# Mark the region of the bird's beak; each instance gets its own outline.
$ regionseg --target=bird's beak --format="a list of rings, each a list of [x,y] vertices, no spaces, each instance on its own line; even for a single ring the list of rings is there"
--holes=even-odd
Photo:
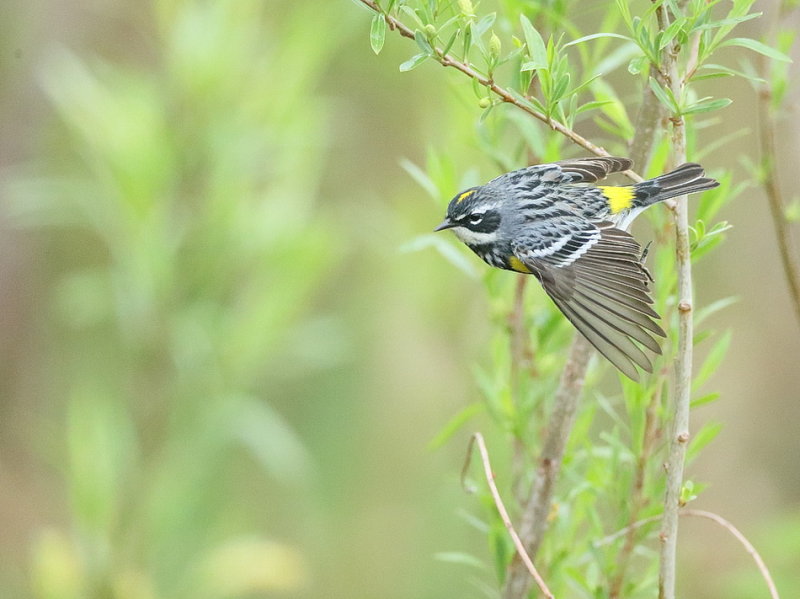
[[[457,225],[448,219],[445,219],[444,221],[437,226],[434,230],[434,232],[436,232],[455,227]]]

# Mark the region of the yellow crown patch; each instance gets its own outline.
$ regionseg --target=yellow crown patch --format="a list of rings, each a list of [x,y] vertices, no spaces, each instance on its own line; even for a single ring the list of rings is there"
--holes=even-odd
[[[475,189],[471,189],[459,195],[456,201],[456,203],[460,203],[461,202],[468,197],[476,192],[476,190]]]

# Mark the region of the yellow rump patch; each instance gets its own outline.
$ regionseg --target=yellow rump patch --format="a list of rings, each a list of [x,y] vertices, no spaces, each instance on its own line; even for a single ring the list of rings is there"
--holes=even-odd
[[[476,190],[475,189],[471,189],[459,195],[455,203],[459,203],[468,197],[476,192]]]
[[[520,260],[515,256],[511,256],[509,259],[509,265],[511,269],[517,272],[529,274],[531,273],[531,270]]]
[[[632,207],[635,196],[635,189],[631,186],[615,187],[617,186],[598,186],[608,200],[609,207],[612,213],[615,214]]]

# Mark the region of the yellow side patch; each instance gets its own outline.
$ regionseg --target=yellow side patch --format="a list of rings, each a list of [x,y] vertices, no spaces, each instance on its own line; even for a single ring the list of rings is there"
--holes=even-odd
[[[609,207],[612,213],[615,214],[632,207],[635,196],[635,189],[631,186],[618,187],[612,186],[598,186],[608,200]]]
[[[531,273],[531,270],[520,260],[515,256],[511,256],[509,259],[509,265],[511,269],[517,272],[529,274]]]
[[[477,190],[473,189],[465,192],[459,195],[457,199],[456,203],[459,203],[468,197],[476,192],[476,191]]]

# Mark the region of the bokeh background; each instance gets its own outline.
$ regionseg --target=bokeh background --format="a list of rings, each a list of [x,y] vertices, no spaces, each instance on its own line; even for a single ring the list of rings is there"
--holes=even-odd
[[[487,359],[490,328],[480,283],[430,249],[408,251],[409,242],[438,223],[442,210],[400,165],[405,161],[424,165],[429,147],[448,158],[437,166],[458,190],[466,169],[485,179],[496,174],[474,140],[478,107],[457,75],[428,64],[406,74],[396,69],[413,51],[408,42],[391,36],[377,58],[368,47],[369,14],[352,2],[323,0],[149,1],[4,0],[0,13],[0,596],[45,598],[290,597],[480,597],[493,581],[491,567],[446,559],[459,551],[487,559],[486,537],[469,523],[480,506],[460,489],[459,476],[469,431],[487,424],[479,417],[435,450],[430,445],[453,415],[479,399],[472,368]],[[698,303],[734,296],[739,301],[714,317],[714,326],[734,331],[729,355],[706,387],[721,391],[722,400],[695,410],[695,420],[723,422],[724,430],[691,469],[691,477],[708,484],[696,506],[724,514],[751,538],[789,598],[800,581],[800,328],[792,313],[762,190],[750,188],[724,209],[733,227],[723,247],[696,267]],[[709,522],[682,523],[680,584],[686,597],[765,597],[762,584],[743,549]],[[735,103],[721,113],[715,136],[744,131],[704,160],[706,166],[738,169],[741,156],[756,160],[754,92],[745,81],[725,80],[725,92]],[[796,188],[798,167],[797,88],[779,128],[780,171],[787,196]],[[773,3],[760,2],[764,18],[744,24],[747,35],[758,36],[775,16]]]

